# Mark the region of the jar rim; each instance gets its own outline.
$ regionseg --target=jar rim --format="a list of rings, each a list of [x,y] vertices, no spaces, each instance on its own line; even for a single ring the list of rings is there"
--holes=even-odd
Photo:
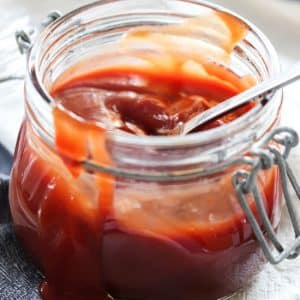
[[[159,147],[169,147],[185,145],[204,144],[228,135],[232,135],[253,122],[252,120],[264,115],[269,106],[269,103],[263,107],[257,106],[238,118],[228,123],[218,127],[194,133],[189,134],[185,136],[139,136],[124,134],[116,132],[109,132],[109,136],[117,143],[132,145],[136,145],[144,147],[148,146]],[[51,106],[52,98],[47,91],[42,81],[40,72],[35,68],[31,67],[35,65],[37,59],[40,47],[46,34],[49,33],[67,20],[78,15],[83,12],[101,5],[110,3],[123,2],[127,0],[99,0],[99,1],[80,7],[63,16],[49,26],[38,38],[35,42],[28,56],[27,69],[27,76],[36,90],[43,99],[48,102],[47,105]],[[277,74],[280,70],[279,59],[275,49],[270,41],[261,30],[252,23],[234,12],[219,5],[206,2],[202,0],[180,0],[176,2],[191,3],[210,9],[223,12],[232,15],[248,26],[250,31],[257,37],[265,48],[270,59],[269,72],[271,76]],[[69,112],[74,118],[75,116],[73,113]]]

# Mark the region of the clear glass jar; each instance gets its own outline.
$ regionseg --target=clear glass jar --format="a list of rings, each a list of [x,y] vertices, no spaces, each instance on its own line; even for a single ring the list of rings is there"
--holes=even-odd
[[[58,76],[81,57],[116,41],[129,29],[135,26],[176,23],[185,18],[196,16],[205,10],[223,11],[223,8],[200,1],[173,0],[157,1],[101,1],[71,12],[48,27],[39,37],[30,52],[25,84],[26,116],[20,134],[14,160],[10,190],[10,203],[12,216],[18,236],[27,251],[45,274],[47,283],[41,287],[44,299],[104,299],[106,294],[122,299],[177,300],[214,299],[230,295],[243,288],[263,266],[265,259],[251,227],[239,203],[232,182],[233,174],[242,164],[228,166],[244,155],[271,130],[277,126],[280,114],[282,92],[276,92],[269,103],[263,107],[258,106],[227,125],[182,137],[139,137],[115,133],[106,135],[106,143],[113,165],[99,165],[96,160],[75,161],[71,154],[67,159],[87,170],[78,177],[73,176],[55,147],[55,134],[49,89]],[[269,41],[255,26],[244,20],[250,29],[248,35],[235,49],[231,68],[240,74],[250,73],[260,82],[279,72],[278,57]],[[278,226],[281,208],[281,190],[277,167],[258,172],[258,183],[268,215],[274,228]],[[256,211],[254,200],[249,196],[247,200],[251,208]],[[99,178],[103,184],[97,184]]]

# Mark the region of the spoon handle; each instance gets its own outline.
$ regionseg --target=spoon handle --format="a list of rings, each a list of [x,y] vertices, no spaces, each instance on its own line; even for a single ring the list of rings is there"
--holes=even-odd
[[[284,72],[279,74],[275,77],[260,84],[240,94],[222,102],[219,104],[197,115],[184,124],[181,128],[181,135],[185,135],[194,129],[203,124],[231,110],[249,102],[257,98],[266,96],[268,94],[274,91],[292,83],[300,78],[300,61],[295,66]]]

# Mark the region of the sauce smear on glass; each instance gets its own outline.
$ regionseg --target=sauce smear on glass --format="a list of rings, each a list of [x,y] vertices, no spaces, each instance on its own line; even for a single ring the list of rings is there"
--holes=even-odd
[[[153,183],[116,178],[111,175],[100,172],[86,172],[79,162],[90,159],[99,165],[111,167],[115,164],[106,147],[106,131],[112,131],[143,136],[154,135],[167,135],[181,122],[185,122],[198,113],[253,86],[256,82],[250,75],[242,76],[230,69],[230,56],[235,46],[247,34],[247,28],[236,19],[222,13],[213,13],[175,25],[138,27],[125,35],[114,49],[110,48],[81,60],[67,69],[57,80],[50,91],[57,104],[53,111],[55,127],[57,153],[52,153],[41,140],[33,137],[30,145],[24,133],[20,136],[15,168],[12,176],[23,174],[14,181],[11,197],[18,200],[10,204],[17,232],[25,247],[38,263],[47,278],[40,288],[44,300],[105,300],[108,294],[124,299],[153,300],[210,300],[230,294],[239,289],[258,271],[263,260],[261,252],[250,226],[237,202],[229,172],[203,182],[198,180],[174,183]],[[259,184],[270,219],[275,214],[274,208],[280,199],[277,170],[264,171],[259,178]],[[255,105],[251,103],[194,130],[201,131],[223,125],[239,117]],[[28,125],[24,124],[23,132],[30,132]],[[39,146],[39,155],[34,149],[33,144]],[[248,199],[254,212],[253,199]]]

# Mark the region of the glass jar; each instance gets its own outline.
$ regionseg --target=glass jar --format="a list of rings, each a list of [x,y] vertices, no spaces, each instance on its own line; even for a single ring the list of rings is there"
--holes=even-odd
[[[228,296],[245,287],[266,261],[259,242],[246,215],[240,204],[232,179],[237,170],[251,168],[244,165],[243,157],[273,129],[278,125],[282,98],[281,91],[274,93],[271,100],[264,106],[258,105],[243,116],[224,126],[180,137],[140,137],[115,133],[106,133],[106,147],[114,166],[102,164],[91,158],[77,162],[70,152],[65,158],[55,148],[55,135],[51,99],[48,91],[58,76],[81,57],[117,41],[127,30],[135,26],[177,23],[188,17],[196,16],[207,10],[228,11],[220,7],[200,1],[177,0],[147,1],[120,1],[101,1],[76,10],[54,22],[40,35],[30,51],[25,84],[26,116],[20,133],[15,155],[10,188],[10,201],[11,213],[17,234],[24,247],[45,274],[45,282],[41,287],[43,298],[48,299],[104,299],[107,294],[117,298],[130,299],[166,300],[170,299],[187,300],[203,299],[210,300]],[[250,73],[260,82],[279,72],[278,58],[268,39],[253,25],[243,20],[249,27],[249,34],[234,50],[231,67],[239,74]],[[277,165],[257,173],[258,188],[272,227],[276,229],[279,223],[282,205],[280,179]],[[253,196],[247,195],[247,202],[256,217],[258,225],[263,226]],[[66,164],[66,160],[85,169],[79,176],[74,176]],[[74,150],[78,146],[74,138]]]

